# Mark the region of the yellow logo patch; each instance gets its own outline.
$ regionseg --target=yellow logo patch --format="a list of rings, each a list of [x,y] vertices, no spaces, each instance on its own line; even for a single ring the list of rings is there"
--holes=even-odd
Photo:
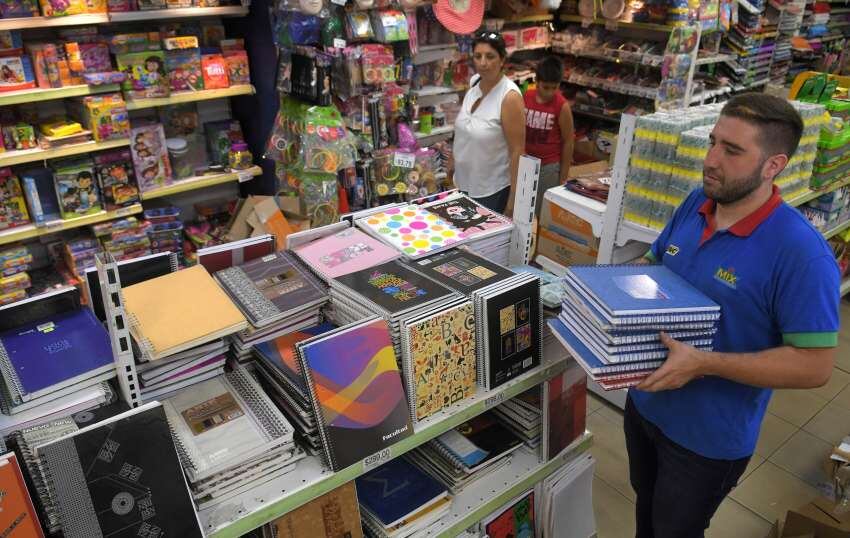
[[[733,268],[725,269],[721,267],[718,267],[715,273],[714,278],[717,280],[733,289],[737,288],[738,275],[736,275]]]

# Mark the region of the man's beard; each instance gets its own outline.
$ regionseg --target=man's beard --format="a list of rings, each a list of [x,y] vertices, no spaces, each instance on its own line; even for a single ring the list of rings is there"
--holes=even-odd
[[[720,176],[719,184],[713,185],[710,188],[704,181],[704,192],[707,198],[714,200],[717,204],[726,205],[734,203],[745,198],[753,192],[761,185],[763,180],[760,173],[763,163],[761,163],[751,175],[731,181],[727,178]],[[717,178],[717,174],[711,173],[711,175]],[[706,172],[704,169],[704,176]]]

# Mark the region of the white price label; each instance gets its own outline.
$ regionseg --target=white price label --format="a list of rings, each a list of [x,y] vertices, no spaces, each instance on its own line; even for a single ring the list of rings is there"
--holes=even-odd
[[[49,230],[54,230],[62,227],[64,221],[60,220],[52,220],[52,221],[45,222],[44,227]]]
[[[485,399],[485,409],[489,410],[501,404],[506,400],[504,392],[491,396]]]
[[[332,3],[335,4],[342,6],[345,6],[347,0],[331,0]]]
[[[133,208],[129,207],[125,207],[119,209],[115,211],[116,216],[121,217],[127,216],[131,214]]]
[[[395,152],[393,159],[393,165],[400,168],[413,168],[415,165],[415,156],[413,153]]]
[[[347,45],[346,41],[343,39],[338,38],[334,38],[333,41],[333,47],[335,48],[342,49],[346,47]]]
[[[254,176],[252,172],[248,170],[240,170],[236,172],[239,183],[246,182],[254,179]]]
[[[367,457],[363,461],[363,471],[365,472],[377,467],[386,462],[392,459],[391,448],[387,447],[379,452]]]

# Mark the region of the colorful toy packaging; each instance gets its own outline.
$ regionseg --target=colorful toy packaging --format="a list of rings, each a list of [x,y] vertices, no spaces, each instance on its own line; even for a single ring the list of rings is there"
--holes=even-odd
[[[59,206],[53,182],[53,174],[50,169],[41,167],[25,170],[19,174],[32,217],[37,225],[42,225],[49,221],[61,218]]]
[[[184,49],[168,50],[165,53],[166,69],[168,73],[170,88],[171,92],[192,91],[203,90],[205,87],[205,78],[202,72],[202,65],[200,51],[197,47]]]
[[[160,123],[133,128],[130,133],[131,149],[132,158],[140,191],[144,192],[167,185],[172,184],[172,171],[167,152],[163,127]]]
[[[10,151],[14,150],[33,149],[39,146],[38,145],[34,127],[31,124],[20,122],[12,125],[4,125],[2,128],[2,136],[4,149]]]
[[[107,95],[88,96],[79,100],[74,108],[77,112],[77,116],[88,129],[92,131],[94,139],[99,142],[109,140],[125,138],[129,135],[130,127],[129,116],[125,102],[119,93]]]
[[[127,78],[122,85],[125,95],[138,99],[160,97],[167,97],[169,93],[169,82],[165,69],[165,58],[162,50],[144,52],[119,54],[117,60],[119,69],[127,74]]]
[[[29,223],[29,217],[23,193],[19,179],[8,167],[0,168],[0,230]]]
[[[219,89],[228,88],[230,84],[227,64],[223,56],[219,54],[210,54],[201,56],[201,62],[203,74],[203,84],[206,89]]]
[[[94,158],[95,166],[95,174],[99,184],[107,210],[112,210],[131,205],[140,201],[131,154],[128,149],[97,153]]]
[[[12,18],[37,17],[40,15],[37,0],[2,0],[0,3],[0,15],[3,18]]]
[[[80,159],[74,158],[52,162],[54,181],[62,218],[67,219],[94,213],[102,210],[100,199],[91,160],[87,158]]]
[[[206,136],[208,148],[208,155],[212,164],[224,166],[227,166],[229,162],[229,153],[233,143],[245,142],[239,121],[233,120],[224,120],[222,121],[209,122],[204,124],[204,129]]]
[[[12,55],[18,55],[23,47],[23,45],[20,31],[12,30],[0,31],[0,52],[3,56]]]
[[[246,51],[242,50],[237,50],[224,53],[224,57],[227,64],[229,81],[230,85],[243,85],[250,84],[250,76],[248,56]]]
[[[0,91],[11,91],[36,88],[36,81],[29,56],[14,56],[12,57],[0,57]]]
[[[82,14],[87,11],[87,6],[85,0],[40,0],[42,12],[46,17],[59,17]]]

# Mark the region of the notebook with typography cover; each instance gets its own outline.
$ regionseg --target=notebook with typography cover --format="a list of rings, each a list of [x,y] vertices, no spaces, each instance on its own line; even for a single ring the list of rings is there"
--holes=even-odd
[[[465,238],[465,234],[460,230],[435,214],[422,207],[415,205],[408,205],[399,207],[393,207],[357,220],[355,224],[367,233],[393,247],[409,258],[414,258],[451,247]]]
[[[396,261],[389,262],[335,278],[336,282],[361,295],[391,315],[406,311],[448,297],[453,293],[450,289],[419,274]]]
[[[300,366],[307,379],[312,407],[319,420],[319,427],[328,463],[334,471],[347,467],[413,434],[404,392],[387,323],[384,319],[371,318],[298,344]]]
[[[662,265],[636,264],[638,265],[615,265],[571,266],[566,269],[565,279],[583,295],[600,306],[604,312],[613,317],[632,316],[658,317],[660,321],[676,314],[682,314],[681,321],[711,320],[719,318],[720,306],[673,271]]]
[[[465,195],[458,193],[443,200],[427,204],[423,207],[428,211],[438,216],[444,221],[449,223],[463,232],[466,239],[477,239],[483,236],[513,229],[513,223],[507,217],[498,214],[477,203]]]
[[[282,374],[297,387],[305,399],[308,390],[296,358],[295,345],[300,342],[335,329],[335,325],[326,322],[319,325],[278,337],[271,341],[258,344],[255,347],[257,353],[265,363],[269,365]]]
[[[0,490],[3,494],[0,498],[0,529],[4,530],[3,535],[10,538],[43,538],[44,535],[22,473],[17,457],[13,452],[0,456]]]
[[[347,274],[358,271],[398,258],[401,254],[391,247],[355,228],[349,228],[334,234],[320,238],[307,244],[294,248],[293,252],[318,273],[328,278],[334,278]]]
[[[108,334],[90,309],[82,308],[56,315],[0,334],[0,371],[14,403],[25,402],[96,376],[110,372],[114,368],[112,350]]]
[[[410,402],[411,415],[417,422],[441,410],[474,394],[476,382],[475,325],[472,305],[468,300],[459,304],[438,312],[426,314],[426,317],[403,322],[402,330],[403,370]]]
[[[354,481],[350,481],[269,523],[272,535],[278,538],[300,538],[304,537],[317,538],[362,538],[363,534],[361,526],[359,506]]]
[[[123,288],[124,306],[128,316],[130,332],[149,360],[156,360],[247,328],[248,323],[244,316],[227,295],[216,283],[203,266],[198,265]]]
[[[291,255],[285,252],[277,252],[248,262],[242,265],[231,267],[215,273],[216,278],[255,327],[262,327],[279,320],[289,313],[318,305],[326,300],[326,295],[320,284],[305,270],[299,267]]]
[[[488,260],[464,248],[459,248],[438,253],[410,262],[412,268],[430,278],[458,292],[468,296],[474,291],[511,277],[515,275],[512,271]]]
[[[186,484],[162,406],[155,401],[79,430],[37,447],[36,451],[45,468],[45,479],[55,498],[64,536],[68,538],[114,537],[163,536],[202,537],[199,521]]]

